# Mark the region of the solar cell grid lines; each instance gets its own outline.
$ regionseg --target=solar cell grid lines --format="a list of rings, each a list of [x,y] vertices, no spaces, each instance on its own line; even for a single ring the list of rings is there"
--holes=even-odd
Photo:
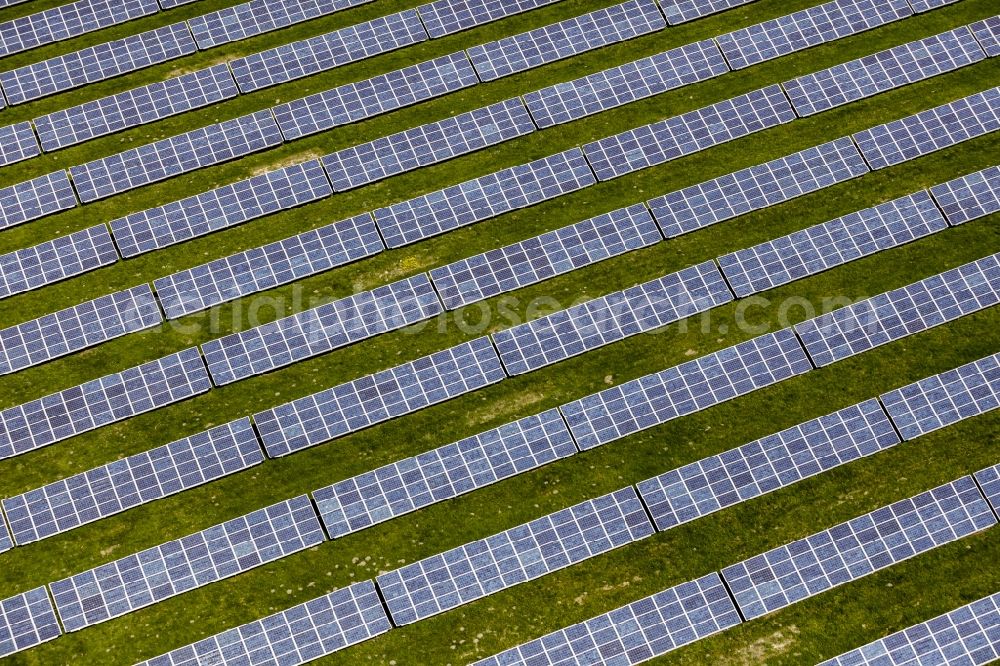
[[[909,3],[912,7],[915,13],[920,13],[958,2],[958,0],[909,0]]]
[[[596,180],[581,150],[576,148],[531,162],[502,170],[457,185],[374,211],[375,220],[389,248],[396,248],[517,209],[522,208],[595,184]]]
[[[422,560],[377,577],[377,584],[385,600],[394,623],[399,626],[415,622],[544,575],[649,536],[655,532],[634,489],[630,486],[616,492],[584,502],[511,529]]]
[[[33,179],[0,189],[0,230],[75,207],[78,202],[66,171],[57,171]]]
[[[459,52],[400,69],[362,81],[347,84],[276,106],[273,111],[285,137],[290,140],[374,116],[476,84],[478,79],[464,52]]]
[[[447,310],[453,310],[474,302],[545,280],[630,251],[655,244],[663,240],[655,223],[642,203],[591,218],[569,226],[430,270],[430,276]]]
[[[560,1],[561,0],[506,0],[502,3],[491,0],[438,0],[427,4],[421,5],[417,9],[430,37],[437,38],[524,12]]]
[[[41,152],[34,130],[30,122],[20,122],[0,128],[0,166],[6,166],[33,157],[38,156]]]
[[[754,2],[756,0],[660,0],[659,3],[670,25],[676,25]]]
[[[620,133],[585,145],[584,151],[599,180],[604,181],[641,169],[660,164],[794,120],[796,115],[779,84],[762,89],[655,123]]]
[[[344,9],[366,3],[372,0],[250,0],[250,1],[189,19],[188,23],[200,49],[208,49],[230,42],[240,40],[329,14]]]
[[[174,8],[182,5],[189,4],[199,0],[158,0],[159,4],[164,10]]]
[[[986,54],[990,57],[995,57],[1000,56],[1000,15],[997,15],[975,23],[970,26],[974,35],[980,43]]]
[[[279,457],[458,396],[500,381],[506,377],[496,353],[488,337],[482,337],[421,358],[290,402],[254,415],[254,420],[269,457]]]
[[[568,429],[558,411],[554,409],[527,417],[415,456],[410,457],[314,491],[312,495],[327,532],[334,539],[451,498],[575,454],[577,450]]]
[[[403,131],[323,156],[323,163],[336,191],[343,191],[484,148],[533,132],[536,128],[519,97]]]
[[[59,637],[62,633],[51,602],[45,587],[42,586],[0,601],[0,658],[10,655]]]
[[[744,617],[751,620],[837,586],[857,579],[929,550],[993,526],[997,521],[970,475],[950,483],[879,509],[805,538],[774,549],[724,569],[722,573]]]
[[[738,298],[779,286],[880,251],[907,243],[945,229],[948,224],[926,190],[915,193],[820,224],[759,245],[719,257],[718,263]]]
[[[0,298],[35,289],[97,268],[115,263],[119,257],[107,227],[101,224],[30,247],[0,255]]]
[[[371,215],[366,213],[266,245],[222,258],[155,280],[154,287],[168,319],[174,319],[221,303],[287,283],[378,253],[385,249]]]
[[[5,518],[0,514],[0,553],[4,552],[12,548],[14,546]]]
[[[51,583],[50,587],[60,619],[67,632],[77,631],[251,569],[322,543],[326,538],[308,495],[301,495],[192,534],[142,551]]]
[[[0,0],[0,7],[7,7],[16,5],[28,1],[26,0]]]
[[[733,300],[733,296],[714,262],[709,261],[657,279],[574,306],[494,334],[493,338],[507,372],[512,375],[523,374],[626,338],[658,328]]]
[[[489,81],[614,43],[623,41],[665,28],[666,23],[654,0],[629,0],[624,3],[572,18],[527,32],[469,48],[468,54],[482,81]]]
[[[974,476],[981,490],[995,512],[1000,512],[1000,465],[995,465],[977,472]]]
[[[932,187],[930,191],[951,225],[958,225],[1000,211],[1000,166],[993,166]]]

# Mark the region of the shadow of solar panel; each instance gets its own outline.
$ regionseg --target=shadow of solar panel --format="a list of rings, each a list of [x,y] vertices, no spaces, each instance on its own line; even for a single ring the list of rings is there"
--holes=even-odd
[[[90,228],[27,248],[0,255],[0,298],[31,290],[114,263],[119,259],[107,226],[101,224]]]
[[[624,3],[579,16],[496,41],[471,47],[466,50],[481,80],[488,81],[493,80],[608,45],[666,28],[666,23],[654,0],[629,0]]]
[[[554,409],[519,420],[413,457],[407,458],[314,491],[312,495],[327,532],[334,539],[464,494],[575,454],[577,450],[568,429],[558,411]]]
[[[633,487],[629,486],[613,493],[584,502],[511,529],[422,560],[377,577],[376,581],[396,626],[410,624],[542,576],[647,537],[655,532]]]
[[[370,213],[360,215],[266,245],[210,262],[154,281],[157,296],[169,320],[228,301],[319,273],[380,252],[385,249]]]
[[[454,310],[471,303],[532,284],[662,241],[658,228],[643,204],[636,204],[507,246],[480,254],[430,271],[430,276],[446,308]]]
[[[477,662],[472,666],[562,666],[566,664],[613,663],[617,666],[633,666],[737,625],[742,621],[718,573],[714,572],[702,578],[681,584],[593,618],[509,649],[499,654]]]
[[[0,189],[0,230],[77,206],[77,199],[67,173],[63,171],[57,171],[37,178]]]
[[[660,6],[666,17],[668,24],[676,25],[747,4],[756,0],[659,0]]]
[[[977,472],[974,476],[981,490],[991,506],[995,513],[1000,512],[1000,465],[995,465]]]
[[[909,0],[909,3],[912,7],[915,13],[921,13],[957,2],[959,0]]]
[[[704,40],[598,72],[567,82],[557,84],[524,95],[525,103],[538,126],[543,128],[567,122],[721,75],[730,71],[714,40]]]
[[[488,147],[535,131],[535,126],[519,97],[397,133],[326,155],[321,159],[336,191],[343,191]]]
[[[798,197],[858,177],[870,171],[850,137],[843,138],[742,170],[650,200],[647,203],[666,237],[670,238]]]
[[[844,37],[866,31],[885,24],[911,16],[913,12],[905,0],[836,0],[719,36],[717,42],[732,68],[739,69]]]
[[[995,57],[1000,56],[1000,14],[972,24],[970,27],[986,54],[990,57]]]
[[[238,94],[238,89],[225,63],[133,89],[39,117],[33,120],[45,151],[53,151],[123,130],[152,122],[234,97]]]
[[[821,367],[934,327],[1000,303],[1000,253],[990,256],[912,284],[836,310],[796,325],[795,329],[815,365]]]
[[[994,166],[932,187],[930,191],[947,218],[949,223],[955,226],[1000,211],[1000,167]]]
[[[91,47],[65,55],[0,73],[0,85],[10,105],[19,104],[134,71],[196,52],[197,48],[185,23],[181,22]]]
[[[37,156],[41,151],[31,122],[21,122],[0,128],[0,166],[4,166]]]
[[[0,411],[0,459],[12,457],[114,422],[176,402],[209,390],[211,384],[203,361],[196,346],[172,355],[82,384],[48,396]]]
[[[626,338],[653,330],[733,300],[733,296],[714,262],[710,261],[552,314],[493,334],[493,339],[508,373],[514,375],[526,373]]]
[[[812,367],[803,348],[789,327],[775,333],[770,333],[705,356],[588,396],[560,407],[581,450],[590,449],[690,413],[698,411],[809,371]]]
[[[322,543],[326,538],[308,495],[301,495],[179,539],[168,542],[49,584],[64,630],[72,632],[112,619],[183,593],[236,575]]]
[[[3,500],[3,508],[9,519],[14,540],[21,545],[41,540],[209,482],[254,466],[265,460],[249,418],[243,418],[190,436],[153,449],[112,462]]]
[[[948,224],[927,192],[921,191],[826,222],[756,246],[719,257],[718,262],[727,280],[739,298],[779,286],[926,236],[947,228]]]
[[[279,457],[476,390],[506,378],[495,350],[486,336],[393,368],[346,383],[255,414],[253,418],[270,458]]]
[[[57,621],[46,587],[42,586],[0,601],[0,657],[4,657],[41,644],[60,636],[62,632]]]
[[[881,508],[831,528],[725,568],[722,573],[744,617],[751,620],[848,582],[855,580],[932,549],[993,526],[997,521],[970,475],[947,484]]]
[[[285,138],[291,140],[338,126],[354,122],[474,85],[479,82],[464,52],[458,52],[358,82],[350,83],[302,98],[274,107],[273,111]]]
[[[264,664],[281,664],[285,666],[296,666],[367,640],[392,628],[372,581],[364,581],[333,592],[267,617],[226,631],[142,663],[136,666],[174,666],[211,663],[216,666],[242,666]]]
[[[595,184],[596,180],[581,150],[575,148],[534,161],[506,169],[425,195],[373,211],[373,215],[389,248],[399,247],[517,209],[526,207]]]
[[[716,456],[712,456],[639,483],[636,488],[660,532],[763,495],[863,457],[869,456],[896,445],[900,440],[888,418],[877,400],[871,399],[760,439]]]
[[[585,145],[584,151],[599,180],[603,181],[691,154],[794,120],[796,115],[780,86],[774,85],[662,121],[620,133]]]
[[[930,377],[881,395],[880,399],[902,436],[907,441],[965,419],[988,412],[1000,406],[1000,353]]]
[[[507,0],[501,3],[490,0],[438,0],[428,4],[421,5],[417,9],[430,37],[437,38],[498,20],[557,2],[561,0]]]
[[[233,60],[229,63],[241,91],[246,93],[300,78],[426,40],[427,36],[414,9],[401,12],[279,47]]]
[[[4,552],[12,548],[14,544],[11,538],[5,518],[0,514],[0,553]]]
[[[112,221],[110,227],[123,257],[127,258],[165,247],[329,196],[332,189],[320,162],[314,160],[265,173],[156,208],[138,212]]]
[[[188,24],[200,49],[206,49],[272,31],[333,13],[343,9],[367,3],[373,0],[273,0],[252,0],[247,2],[189,19]]]

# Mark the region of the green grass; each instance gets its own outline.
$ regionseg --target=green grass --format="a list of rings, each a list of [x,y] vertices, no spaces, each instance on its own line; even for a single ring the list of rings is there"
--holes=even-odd
[[[11,664],[130,664],[355,582],[730,448],[1000,350],[1000,312],[995,308],[395,520],[13,656]],[[315,663],[445,665],[472,661],[1000,461],[1000,415],[995,411],[736,507],[367,642]],[[707,331],[699,319],[643,335],[192,490],[0,555],[0,599],[267,505],[754,337],[736,326],[739,302],[713,310]],[[952,6],[514,141],[141,257],[0,302],[0,327],[10,326],[79,302],[400,200],[989,16],[997,11],[992,0],[965,0]],[[817,144],[1000,84],[1000,59],[993,59],[435,238],[270,291],[273,305],[257,313],[262,322],[362,290]],[[654,663],[713,664],[797,664],[817,661],[1000,589],[1000,530],[990,530],[677,651]],[[474,325],[483,313],[474,305],[461,315],[376,338],[0,463],[0,496],[8,496],[485,334]],[[7,252],[242,178],[276,164],[342,148],[815,4],[814,0],[761,0],[749,6],[497,81],[7,230],[0,234],[0,252]],[[995,164],[1000,147],[996,134],[487,301],[491,330],[508,326],[510,313],[523,320],[528,304],[547,297],[567,306]],[[0,169],[1,186],[325,89],[614,3],[567,0],[552,6]],[[752,321],[774,330],[808,317],[803,308],[779,309],[791,297],[820,309],[828,297],[864,298],[1000,251],[996,215],[765,293],[773,305],[749,311]],[[137,334],[0,379],[1,409],[248,327],[247,300]],[[382,1],[2,112],[6,124],[192,69],[414,6]],[[232,2],[208,0],[3,60],[5,69],[209,11]],[[3,10],[0,20],[59,3],[45,0]]]

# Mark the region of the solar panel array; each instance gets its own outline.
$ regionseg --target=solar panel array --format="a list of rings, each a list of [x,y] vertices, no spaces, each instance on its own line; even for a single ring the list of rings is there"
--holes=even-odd
[[[106,225],[101,224],[30,247],[0,255],[0,298],[31,290],[114,263],[118,260],[118,255]]]
[[[975,36],[988,56],[995,57],[1000,56],[1000,15],[997,15],[972,24],[971,27]]]
[[[49,584],[63,626],[67,632],[77,631],[200,587],[235,575],[322,543],[325,536],[308,496],[301,495],[179,539],[167,542]]]
[[[22,52],[44,45],[71,38],[158,12],[159,8],[155,0],[80,0],[62,5],[0,23],[0,57]]]
[[[670,25],[676,25],[747,4],[756,0],[660,0],[660,5]]]
[[[200,49],[207,49],[227,43],[240,40],[316,18],[344,9],[366,3],[372,0],[313,0],[307,3],[300,0],[250,0],[250,1],[189,19],[188,24]]]
[[[169,9],[177,7],[183,5],[188,4],[199,0],[158,0],[160,5],[164,10]]]
[[[489,338],[483,337],[421,358],[299,399],[254,415],[254,420],[269,457],[279,457],[375,424],[478,389],[503,379],[505,375]]]
[[[931,193],[944,212],[950,224],[956,225],[1000,211],[1000,167],[995,166],[931,187]]]
[[[210,381],[198,349],[194,347],[118,373],[109,375],[51,395],[0,411],[0,459],[12,457],[123,419],[173,403],[209,389]]]
[[[533,132],[536,128],[520,98],[512,98],[495,104],[407,130],[332,153],[323,157],[323,163],[336,191],[343,191],[484,148]]]
[[[526,373],[626,338],[658,328],[730,301],[734,299],[715,263],[708,261],[672,274],[575,306],[493,334],[493,338],[507,372],[513,375]]]
[[[797,324],[795,328],[814,364],[821,367],[1000,303],[1000,254],[996,254],[895,290],[889,291],[874,297]]]
[[[438,38],[464,30],[560,1],[561,0],[506,0],[502,3],[491,0],[438,0],[418,7],[418,12],[431,38]]]
[[[212,481],[256,465],[265,460],[249,418],[243,418],[195,434],[159,447],[112,462],[3,500],[3,509],[9,519],[13,537],[18,545],[25,545]]]
[[[654,0],[629,0],[623,3],[572,18],[527,32],[469,48],[468,54],[481,80],[489,81],[610,44],[619,42],[666,28],[666,23]]]
[[[639,483],[637,488],[658,529],[662,531],[763,495],[860,458],[874,454],[893,446],[901,441],[877,400],[872,399],[768,436],[718,455],[706,458]]]
[[[294,281],[381,252],[384,248],[371,215],[366,213],[260,247],[209,262],[153,281],[157,296],[168,318],[173,319],[228,301]]]
[[[927,192],[921,191],[820,224],[759,245],[719,257],[718,262],[727,280],[739,298],[782,285],[880,251],[901,245],[945,229],[949,225]]]
[[[20,122],[0,128],[0,166],[6,166],[27,159],[38,156],[41,152],[34,130],[30,122]]]
[[[0,516],[0,553],[4,552],[12,548],[14,544],[11,537],[6,520],[1,514]]]
[[[334,539],[451,498],[575,454],[577,450],[559,411],[554,409],[506,424],[497,428],[382,467],[316,490],[312,495],[327,532]]]
[[[12,6],[23,3],[28,0],[0,0],[0,7],[7,7]]]
[[[638,204],[591,218],[569,226],[430,270],[430,276],[447,310],[453,310],[480,300],[542,281],[615,256],[663,241],[658,228],[644,205]]]
[[[780,203],[791,199],[866,174],[869,170],[850,137],[844,137],[834,141],[739,171],[653,199],[647,202],[663,232],[668,238],[693,231],[746,213]]]
[[[60,211],[75,207],[78,202],[67,173],[63,171],[56,171],[33,179],[0,189],[0,229],[4,229]]]
[[[415,622],[544,575],[644,538],[655,532],[634,489],[630,487],[587,501],[481,540],[475,541],[378,576],[376,581],[396,627]]]
[[[829,529],[780,547],[723,569],[722,574],[737,603],[744,618],[751,620],[847,582],[852,581],[939,546],[992,526],[997,522],[970,475],[952,482],[853,519]]]
[[[45,587],[41,586],[24,593],[13,596],[0,601],[0,658],[35,646],[60,636],[62,632]]]
[[[690,112],[602,139],[585,145],[584,151],[599,180],[604,181],[638,170],[663,163],[794,120],[796,116],[780,85],[774,85]]]
[[[809,371],[813,368],[791,329],[773,332],[668,369],[616,386],[564,405],[560,408],[579,447],[583,450],[590,449],[683,415],[696,412],[711,406]]]
[[[913,7],[914,12],[919,13],[934,9],[957,2],[959,0],[909,0],[910,5]]]
[[[1000,464],[978,471],[974,476],[983,494],[995,511],[1000,511]]]

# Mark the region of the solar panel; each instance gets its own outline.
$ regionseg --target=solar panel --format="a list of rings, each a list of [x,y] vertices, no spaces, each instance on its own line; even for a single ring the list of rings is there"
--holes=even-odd
[[[119,259],[107,227],[101,224],[27,248],[0,255],[0,298],[31,290],[114,263]]]
[[[30,122],[21,122],[0,128],[0,166],[4,166],[37,156],[41,153],[35,133]]]
[[[199,0],[158,0],[159,4],[164,10],[174,8],[182,5],[189,4]]]
[[[919,13],[927,11],[957,2],[959,0],[909,0],[909,4],[912,6],[914,13]]]
[[[926,190],[915,193],[820,224],[756,246],[719,257],[718,262],[727,280],[739,298],[779,286],[926,236],[946,229],[948,225]]]
[[[422,454],[401,460],[314,491],[312,495],[327,532],[334,539],[448,499],[456,497],[575,454],[577,450],[558,409],[536,414]]]
[[[420,275],[334,301],[300,313],[244,331],[206,342],[201,347],[215,385],[222,385],[260,374],[424,320],[442,312],[441,304],[427,276]]]
[[[955,541],[994,525],[997,521],[969,475],[948,484],[881,508],[828,529],[725,568],[722,574],[744,617],[750,620],[875,572],[944,544]]]
[[[697,580],[681,584],[593,618],[512,648],[499,654],[477,662],[472,666],[564,666],[570,664],[614,664],[618,666],[633,666],[739,624],[741,619],[718,573],[714,572]]]
[[[415,10],[411,9],[331,32],[233,60],[229,63],[241,91],[246,93],[311,75],[426,40],[427,36]],[[391,95],[391,89],[380,91]]]
[[[431,3],[422,5],[417,8],[421,18],[431,38],[438,38],[464,30],[554,3],[561,0],[505,0],[505,2],[496,2],[492,0],[438,0]]]
[[[1000,511],[1000,465],[995,465],[977,472],[974,476],[981,490],[995,512]]]
[[[371,215],[366,213],[266,245],[206,263],[153,281],[157,296],[168,318],[173,319],[225,302],[298,280],[381,252],[384,248]]]
[[[123,257],[127,258],[165,247],[329,196],[332,192],[329,181],[319,161],[314,160],[271,171],[158,207],[138,212],[112,221],[110,227]]]
[[[330,14],[347,8],[367,3],[372,0],[287,0],[252,0],[244,3],[191,18],[188,22],[194,37],[200,49],[207,49],[227,43],[244,39]]]
[[[180,22],[114,41],[100,44],[67,54],[0,73],[0,84],[9,104],[15,105],[134,71],[196,52],[197,48],[185,22]]]
[[[270,111],[264,110],[181,134],[78,166],[70,167],[70,173],[82,201],[86,203],[195,170],[247,155],[282,143],[283,139]]]
[[[747,4],[756,0],[659,0],[660,6],[666,16],[669,25],[676,25]]]
[[[599,180],[604,181],[638,170],[663,163],[794,120],[795,114],[787,98],[779,85],[774,85],[684,114],[607,137],[584,146],[585,153]]]
[[[681,416],[695,412],[809,371],[813,368],[792,330],[788,328],[761,336],[705,356],[588,396],[560,407],[581,450],[590,449]]]
[[[427,558],[378,576],[376,581],[396,627],[410,624],[572,565],[649,536],[655,532],[633,487],[629,486],[621,490],[562,510],[494,535]]]
[[[60,636],[61,631],[46,588],[42,586],[0,601],[0,658],[36,646]]]
[[[9,458],[111,423],[176,402],[210,389],[210,380],[197,348],[193,347],[180,352],[13,407],[0,411],[0,459]]]
[[[163,319],[155,298],[148,283],[133,288],[113,293],[0,331],[0,374],[12,373],[101,343],[134,332],[157,326]]]
[[[41,540],[209,482],[254,466],[265,460],[249,418],[243,418],[195,434],[168,444],[109,463],[3,500],[3,508],[9,519],[14,540],[21,545]]]
[[[666,28],[666,23],[654,0],[629,0],[623,3],[542,27],[534,30],[472,47],[466,50],[481,80],[490,81],[611,44]]]
[[[454,310],[468,304],[545,280],[637,249],[655,244],[663,240],[655,223],[643,204],[636,204],[507,246],[493,250],[431,270],[429,274],[447,310]]]
[[[236,575],[322,543],[325,536],[308,495],[301,495],[181,538],[173,540],[54,582],[49,585],[62,625],[68,633],[118,617],[183,593]]]
[[[718,455],[706,458],[639,483],[636,488],[660,532],[766,494],[860,458],[873,455],[900,442],[890,421],[877,400],[872,399],[816,419],[811,420]]]
[[[0,553],[4,552],[12,548],[14,545],[10,535],[6,520],[1,514],[0,516]]]
[[[38,132],[43,149],[48,152],[87,141],[91,139],[152,122],[191,110],[211,105],[236,96],[238,90],[227,65],[223,63],[106,97],[36,118],[33,122]]]
[[[783,84],[799,116],[807,116],[951,71],[984,59],[985,55],[968,27],[964,27],[905,44],[788,81]]]
[[[28,0],[0,0],[0,7],[7,7],[12,6],[23,3]]]
[[[904,439],[909,440],[973,416],[988,412],[1000,406],[1000,353],[921,380],[881,395],[880,399]]]
[[[63,171],[56,171],[0,190],[0,230],[77,206],[77,199],[67,173]]]
[[[801,196],[865,174],[869,169],[849,136],[742,170],[647,201],[654,216],[667,238],[697,230],[704,227]]]
[[[944,212],[950,225],[956,225],[1000,211],[1000,167],[995,166],[931,187],[931,193]]]
[[[597,183],[579,147],[528,163],[502,170],[374,211],[375,220],[389,248],[396,248],[517,209],[526,207]]]
[[[500,381],[506,377],[489,337],[483,337],[418,359],[299,399],[254,415],[254,420],[268,455],[273,458],[286,455],[481,388]]]
[[[488,147],[533,132],[536,128],[520,98],[513,98],[492,105],[423,125],[326,155],[322,160],[336,191],[343,191]]]
[[[526,373],[626,338],[664,326],[730,301],[733,297],[715,263],[708,261],[645,283],[605,296],[493,334],[493,338],[508,374],[514,375]]]
[[[142,663],[136,666],[193,666],[197,664],[212,664],[216,666],[268,666],[274,664],[296,666],[364,641],[392,628],[372,580],[357,583],[259,620],[234,628]]]
[[[1000,593],[977,600],[948,613],[900,631],[824,662],[819,666],[906,666],[924,664],[958,665],[963,664],[985,664],[1000,658]]]
[[[377,115],[473,85],[479,82],[464,52],[459,52],[397,70],[358,82],[350,83],[276,106],[273,111],[286,139],[291,140]]]
[[[1000,56],[1000,15],[997,15],[972,24],[971,28],[975,36],[988,56],[993,57]]]
[[[1000,129],[1000,86],[967,97],[905,118],[871,128],[858,133],[853,136],[864,156],[874,171],[898,164]]]
[[[882,25],[911,16],[913,12],[905,0],[836,0],[718,36],[717,41],[732,68],[736,70],[824,43],[869,30]]]
[[[714,40],[710,39],[689,44],[661,53],[528,93],[523,98],[536,124],[541,128],[567,122],[721,75],[730,71]]]
[[[901,288],[883,293],[874,297],[797,324],[795,329],[815,365],[821,367],[906,337],[1000,303],[1000,253],[998,253]]]

